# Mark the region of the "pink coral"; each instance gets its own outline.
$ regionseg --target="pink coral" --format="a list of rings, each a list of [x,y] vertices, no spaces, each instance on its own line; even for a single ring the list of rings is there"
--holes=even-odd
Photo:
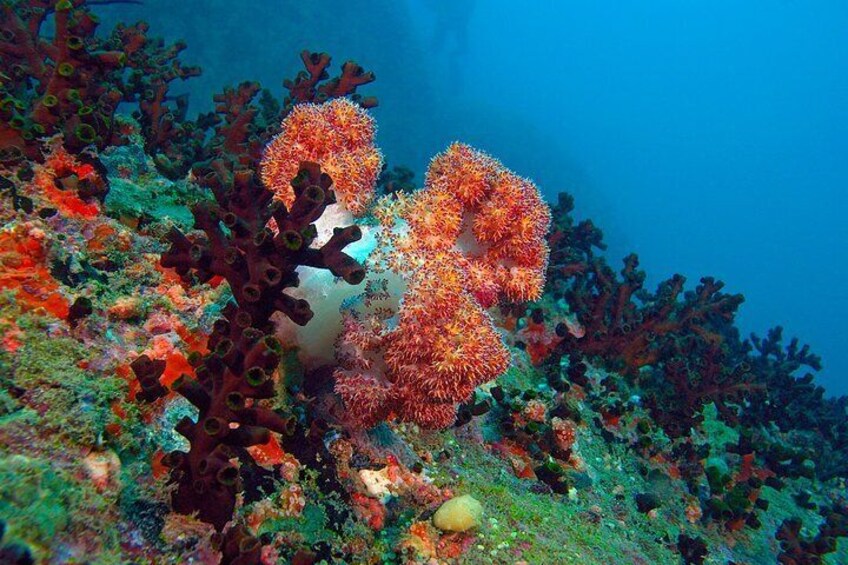
[[[551,222],[550,212],[537,187],[530,181],[520,177],[486,154],[461,143],[455,143],[433,159],[427,172],[424,190],[418,193],[405,215],[415,239],[425,250],[455,249],[463,255],[470,279],[476,283],[472,290],[486,307],[495,304],[492,288],[485,288],[485,283],[493,285],[495,290],[511,301],[537,300],[542,294],[549,251],[545,238]]]
[[[390,330],[384,325],[369,327],[349,316],[338,345],[342,367],[336,373],[336,392],[342,397],[354,422],[362,427],[369,427],[393,415],[402,420],[413,421],[426,428],[444,428],[454,421],[457,404],[468,399],[475,387],[496,377],[508,368],[510,357],[490,318],[471,294],[463,289],[461,273],[443,257],[437,257],[412,275],[396,325]]]

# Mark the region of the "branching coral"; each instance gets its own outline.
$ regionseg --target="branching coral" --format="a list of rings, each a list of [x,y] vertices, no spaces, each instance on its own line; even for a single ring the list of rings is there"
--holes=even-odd
[[[205,282],[217,275],[227,279],[236,302],[226,307],[223,318],[217,321],[208,344],[210,354],[194,358],[195,378],[183,376],[172,387],[200,410],[198,420],[182,419],[176,429],[192,443],[189,452],[173,451],[163,460],[171,469],[171,480],[178,485],[173,494],[173,507],[180,513],[195,513],[221,531],[232,515],[239,486],[239,469],[232,461],[235,457],[248,458],[241,448],[267,442],[269,430],[284,434],[289,424],[283,417],[261,406],[258,401],[273,396],[273,376],[279,362],[280,344],[272,335],[271,315],[279,310],[299,324],[306,324],[313,315],[307,301],[292,298],[284,290],[297,285],[296,267],[305,266],[329,270],[354,285],[364,278],[364,269],[341,250],[361,235],[356,227],[337,229],[332,239],[320,248],[309,247],[315,232],[310,226],[334,200],[330,179],[317,164],[306,163],[294,182],[295,198],[290,209],[274,201],[272,194],[258,184],[252,171],[242,170],[233,173],[231,190],[215,190],[217,205],[201,204],[193,209],[197,226],[205,232],[205,237],[187,237],[175,229],[170,235],[171,247],[162,257],[162,266],[174,268],[186,282]],[[159,379],[165,366],[142,355],[132,365],[142,387],[142,398],[149,401],[167,394]],[[267,226],[272,217],[278,229],[276,233]]]
[[[677,275],[659,285],[654,295],[642,290],[646,274],[638,269],[638,258],[633,254],[625,258],[620,280],[602,259],[595,259],[586,272],[575,275],[571,287],[564,293],[569,305],[577,314],[584,336],[576,336],[571,332],[562,332],[566,337],[562,346],[569,351],[575,349],[588,356],[598,356],[633,375],[641,367],[656,363],[664,357],[664,347],[668,342],[691,333],[711,343],[721,343],[722,336],[714,329],[715,323],[731,320],[744,298],[740,295],[731,295],[721,292],[725,284],[710,277],[703,277],[694,291],[683,292],[685,278]]]
[[[66,143],[78,149],[92,143],[103,148],[112,138],[114,111],[123,96],[111,75],[126,62],[122,51],[108,51],[91,48],[100,41],[94,36],[98,20],[85,8],[82,0],[49,1],[37,0],[30,2],[5,2],[1,8],[3,24],[0,39],[0,50],[11,73],[0,86],[3,99],[0,109],[0,147],[5,158],[24,155],[30,158],[39,158],[38,138],[64,132]],[[53,37],[46,37],[41,31],[52,14]]]
[[[606,250],[606,245],[603,241],[603,233],[589,219],[576,222],[571,214],[574,208],[574,199],[570,194],[562,192],[558,196],[557,205],[552,208],[553,221],[551,231],[548,237],[548,242],[551,248],[551,255],[548,271],[548,278],[554,292],[561,292],[569,279],[572,275],[585,272],[595,257],[594,249]]]
[[[702,419],[701,413],[703,406],[711,402],[715,404],[723,420],[732,423],[738,419],[738,411],[731,403],[739,405],[745,400],[750,400],[764,392],[764,387],[756,382],[748,364],[744,362],[734,365],[720,345],[707,342],[696,336],[691,335],[678,339],[674,344],[674,351],[652,375],[653,379],[645,376],[642,389],[647,393],[645,402],[653,418],[671,438],[686,436]]]
[[[117,127],[116,110],[120,102],[139,102],[145,136],[152,150],[176,134],[170,124],[171,111],[165,108],[168,83],[177,78],[185,79],[199,73],[198,69],[181,65],[176,55],[185,47],[179,44],[166,48],[162,41],[147,39],[147,24],[138,24],[132,27],[120,26],[108,37],[97,36],[98,19],[89,11],[85,0],[6,2],[1,6],[0,49],[8,74],[0,85],[0,160],[7,161],[23,157],[37,160],[40,156],[39,138],[61,133],[68,149],[76,153],[89,145],[100,149],[120,142],[123,132]]]
[[[132,26],[118,25],[105,44],[110,49],[123,52],[129,71],[123,81],[123,102],[134,102],[138,104],[138,110],[135,115],[139,121],[147,152],[152,156],[161,170],[173,179],[183,175],[188,168],[195,153],[192,149],[203,143],[206,132],[200,123],[187,121],[188,95],[174,97],[169,94],[170,84],[176,80],[186,80],[200,74],[200,67],[186,66],[180,61],[179,55],[187,46],[181,42],[166,46],[161,39],[148,37],[148,24],[141,22]]]
[[[351,60],[343,64],[341,75],[330,80],[327,70],[331,63],[331,57],[326,53],[311,52],[305,49],[301,54],[301,59],[305,67],[293,80],[284,80],[284,86],[291,92],[285,101],[285,107],[290,108],[297,104],[306,103],[320,103],[335,98],[349,97],[356,103],[365,108],[370,108],[377,105],[377,100],[372,97],[362,97],[355,92],[358,87],[374,81],[376,77],[373,72],[367,72],[360,66]]]

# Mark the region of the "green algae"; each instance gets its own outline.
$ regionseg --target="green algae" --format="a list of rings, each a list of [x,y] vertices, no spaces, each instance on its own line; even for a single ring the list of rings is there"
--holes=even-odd
[[[326,513],[320,505],[312,503],[305,506],[300,516],[276,518],[265,521],[259,529],[258,534],[285,532],[287,537],[297,539],[309,544],[333,541],[336,534],[327,528],[328,520]]]
[[[0,458],[0,517],[7,522],[8,534],[11,539],[21,541],[35,548],[49,548],[53,539],[68,527],[70,520],[69,509],[72,503],[74,488],[51,467],[50,462],[29,458],[19,454]]]
[[[50,461],[16,454],[0,457],[0,518],[6,522],[9,541],[20,542],[30,547],[38,561],[57,556],[57,548],[66,545],[69,552],[74,552],[73,546],[91,542],[98,548],[97,563],[120,563],[120,536],[117,530],[109,526],[108,517],[114,514],[115,500],[106,494],[97,492],[91,485],[79,480],[79,470],[72,464],[63,465]],[[73,558],[66,562],[76,562]]]
[[[38,432],[55,435],[57,441],[70,441],[78,445],[95,445],[102,440],[105,426],[115,421],[115,416],[109,407],[112,402],[126,397],[127,384],[117,377],[91,372],[80,368],[90,355],[83,345],[71,338],[59,336],[47,336],[49,329],[44,321],[25,316],[17,322],[22,331],[21,343],[12,360],[7,361],[12,368],[9,385],[26,392],[28,405],[37,411],[39,417]]]
[[[468,563],[510,563],[522,559],[530,563],[605,564],[616,562],[638,554],[653,563],[677,563],[678,558],[667,548],[655,542],[652,536],[611,519],[601,519],[597,524],[588,518],[586,512],[595,502],[588,497],[584,500],[574,501],[560,495],[532,492],[533,482],[516,478],[502,461],[479,447],[464,445],[458,491],[470,493],[482,502],[484,509],[484,523],[473,548],[463,559]]]
[[[193,227],[194,220],[189,208],[186,204],[194,189],[184,182],[164,183],[159,183],[154,187],[142,180],[138,183],[125,179],[116,178],[111,181],[111,186],[105,202],[107,213],[116,218],[139,220],[144,220],[157,223],[169,221],[182,229],[189,230]]]
[[[153,224],[174,225],[185,231],[192,229],[194,222],[190,209],[192,204],[211,197],[207,192],[187,180],[170,181],[158,174],[155,166],[145,153],[141,140],[136,139],[137,143],[111,149],[104,154],[103,160],[109,172],[110,190],[104,203],[107,214],[125,221],[141,221]]]
[[[717,407],[714,403],[709,403],[704,406],[702,410],[702,414],[704,418],[702,425],[702,429],[712,453],[723,454],[725,450],[725,446],[729,444],[736,444],[739,439],[739,432],[724,423],[720,420]]]

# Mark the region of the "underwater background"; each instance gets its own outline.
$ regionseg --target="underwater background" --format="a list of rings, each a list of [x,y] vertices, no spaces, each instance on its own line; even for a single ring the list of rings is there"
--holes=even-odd
[[[848,315],[848,291],[838,282],[848,276],[848,256],[842,248],[848,237],[842,216],[846,203],[848,61],[848,8],[841,2],[614,2],[533,2],[526,6],[495,0],[452,3],[420,0],[363,2],[259,0],[248,3],[146,0],[143,6],[105,6],[102,12],[117,21],[147,19],[164,38],[187,40],[186,61],[203,66],[204,75],[174,89],[191,92],[191,109],[206,110],[213,91],[248,78],[280,92],[280,70],[294,67],[302,47],[342,54],[372,69],[389,88],[381,92],[379,141],[395,161],[422,172],[431,156],[448,142],[461,139],[499,156],[507,165],[532,177],[549,198],[564,189],[578,197],[578,216],[594,218],[605,231],[612,258],[637,250],[653,284],[678,271],[693,280],[712,273],[747,296],[738,321],[747,332],[784,324],[826,359],[818,379],[836,394],[848,393],[845,319]]]
[[[848,564],[848,352],[847,229],[843,220],[848,204],[848,5],[841,2],[566,2],[442,1],[8,0],[0,5],[0,564],[55,563],[534,563]]]

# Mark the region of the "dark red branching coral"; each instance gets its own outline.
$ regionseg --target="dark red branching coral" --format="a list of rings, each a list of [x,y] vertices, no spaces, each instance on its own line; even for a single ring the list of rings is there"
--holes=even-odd
[[[652,418],[673,438],[688,436],[690,430],[702,422],[701,410],[705,404],[714,403],[724,422],[736,422],[738,417],[735,405],[764,392],[765,387],[755,381],[749,364],[744,362],[734,365],[727,356],[722,346],[702,339],[696,335],[689,335],[673,342],[675,351],[650,378],[645,378],[644,388],[652,393],[646,396],[645,403],[651,413]]]
[[[809,372],[796,376],[804,366],[816,372],[822,368],[820,357],[812,353],[808,345],[800,346],[797,337],[784,346],[782,327],[770,329],[765,339],[752,334],[751,340],[737,344],[737,348],[766,393],[753,398],[742,415],[744,424],[750,426],[764,425],[777,428],[783,433],[802,434],[804,438],[801,443],[816,463],[815,473],[822,481],[848,473],[848,422],[845,417],[848,406],[848,396],[826,398],[824,388],[814,383],[814,375]],[[776,460],[784,461],[789,460],[779,448],[774,454]]]
[[[660,284],[654,295],[643,289],[646,275],[639,267],[638,257],[633,253],[624,259],[624,266],[618,274],[609,266],[604,258],[595,254],[595,249],[604,250],[603,233],[588,219],[576,223],[571,214],[574,208],[573,197],[562,192],[553,213],[552,229],[547,238],[552,250],[548,273],[555,296],[564,298],[575,318],[557,327],[557,334],[563,338],[560,348],[563,353],[578,353],[603,360],[610,367],[634,376],[641,367],[655,364],[668,357],[668,342],[692,334],[709,343],[718,344],[723,338],[713,326],[733,319],[736,310],[743,300],[742,296],[722,293],[723,283],[707,276],[694,291],[684,292],[685,277],[677,275]]]
[[[309,247],[316,233],[312,224],[335,199],[331,179],[315,164],[305,162],[293,185],[296,196],[290,210],[272,198],[272,194],[258,183],[252,170],[220,171],[229,188],[217,181],[211,185],[217,202],[194,207],[195,222],[205,235],[189,237],[175,229],[168,235],[172,246],[162,257],[162,266],[173,268],[187,282],[204,282],[218,275],[228,280],[235,302],[224,308],[224,317],[216,322],[208,343],[209,355],[193,359],[195,378],[184,375],[171,387],[198,408],[198,420],[183,419],[176,429],[191,442],[189,452],[173,451],[162,462],[171,468],[171,479],[177,486],[172,498],[174,509],[181,513],[195,513],[221,531],[232,515],[239,486],[239,469],[233,461],[235,457],[248,458],[240,448],[267,442],[269,431],[285,434],[290,422],[276,413],[261,406],[259,401],[274,396],[273,376],[280,359],[280,345],[273,335],[272,315],[280,311],[299,324],[306,324],[313,314],[307,301],[293,298],[284,291],[298,285],[297,266],[326,269],[352,284],[360,283],[365,270],[342,250],[346,245],[361,238],[359,227],[337,228],[329,241],[320,248]],[[168,392],[158,381],[164,366],[143,356],[132,364],[142,387],[141,399],[152,401]],[[267,225],[273,219],[278,229],[274,231]]]
[[[685,278],[677,275],[660,284],[655,294],[649,294],[643,288],[645,273],[638,269],[638,258],[632,254],[624,259],[624,268],[620,271],[621,279],[600,259],[594,259],[583,272],[574,275],[564,296],[580,322],[582,329],[559,332],[564,336],[563,347],[566,351],[578,351],[590,357],[599,357],[630,374],[635,374],[639,368],[657,363],[663,358],[664,346],[668,340],[691,334],[710,343],[721,343],[721,337],[712,326],[715,322],[731,320],[744,297],[740,296],[722,293],[723,283],[710,277],[702,278],[695,290],[683,293]]]
[[[307,102],[321,103],[333,98],[349,97],[364,108],[370,108],[377,105],[377,99],[373,97],[363,97],[355,92],[358,87],[374,81],[376,77],[373,72],[366,71],[354,61],[349,61],[343,64],[341,74],[337,77],[330,79],[327,70],[331,63],[331,57],[326,53],[320,53],[303,50],[300,55],[306,70],[299,73],[294,80],[284,80],[284,87],[289,90],[289,95],[284,102],[287,109],[296,104]]]
[[[77,150],[91,144],[102,148],[111,141],[116,107],[124,97],[113,75],[127,62],[121,50],[102,50],[99,39],[95,36],[98,20],[85,8],[83,0],[33,0],[28,2],[4,2],[1,6],[0,48],[5,76],[0,86],[0,150],[4,161],[24,156],[33,160],[40,157],[38,138],[63,132],[68,149]],[[52,18],[53,36],[48,38],[44,33],[48,20]]]
[[[146,151],[152,156],[161,170],[174,176],[186,172],[197,147],[204,141],[205,131],[198,123],[185,120],[188,104],[188,95],[172,97],[169,92],[171,83],[177,80],[183,81],[201,74],[201,68],[182,64],[178,56],[187,47],[182,41],[168,46],[159,38],[150,38],[147,33],[149,28],[144,21],[131,26],[119,24],[105,43],[111,49],[122,51],[126,58],[126,65],[129,70],[122,84],[123,101],[137,103],[138,109],[134,116],[139,120]]]
[[[548,266],[548,280],[555,293],[562,291],[572,275],[585,272],[594,258],[594,249],[606,250],[606,245],[603,241],[603,234],[590,219],[575,222],[571,214],[574,208],[574,199],[570,194],[562,192],[558,196],[558,204],[552,208],[552,225],[548,240],[551,251],[550,262]]]
[[[848,537],[848,508],[844,500],[834,502],[830,507],[822,509],[821,513],[824,520],[819,526],[819,530],[813,538],[805,538],[801,536],[802,521],[797,518],[790,518],[783,521],[775,534],[775,538],[780,541],[781,551],[777,559],[778,563],[784,565],[816,565],[824,563],[823,556],[836,551],[838,538]]]
[[[121,142],[123,134],[116,125],[116,109],[121,102],[139,102],[143,130],[149,149],[153,150],[177,135],[171,110],[166,108],[169,83],[177,78],[184,79],[200,74],[198,68],[182,66],[177,57],[184,45],[165,46],[162,41],[148,39],[146,23],[129,27],[119,26],[106,38],[97,35],[98,20],[89,10],[84,0],[34,0],[4,2],[0,8],[0,54],[3,58],[4,79],[0,85],[0,152],[3,162],[24,157],[40,159],[40,138],[61,133],[67,148],[75,153],[90,145],[99,149]]]

